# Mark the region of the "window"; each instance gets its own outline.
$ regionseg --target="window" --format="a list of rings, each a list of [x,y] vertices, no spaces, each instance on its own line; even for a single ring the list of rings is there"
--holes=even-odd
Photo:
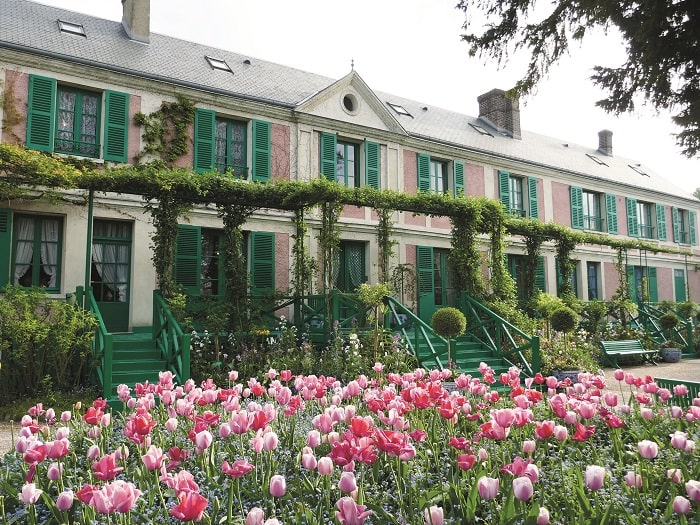
[[[533,177],[521,177],[512,175],[508,172],[504,171],[499,171],[499,195],[501,203],[511,214],[521,217],[538,218],[539,214],[538,187],[537,179]]]
[[[617,199],[615,195],[609,194],[603,194],[583,189],[579,187],[571,186],[570,191],[571,227],[577,229],[586,229],[594,231],[603,231],[603,224],[605,219],[607,233],[618,234],[617,209]],[[601,209],[604,201],[605,209]]]
[[[649,302],[658,302],[657,270],[655,267],[641,266],[630,266],[626,266],[626,272],[630,299],[636,303]]]
[[[582,191],[583,217],[583,221],[584,229],[596,231],[602,231],[602,223],[600,199],[600,194],[588,191]]]
[[[234,176],[258,182],[268,182],[271,177],[271,126],[269,122],[258,120],[248,122],[229,119],[216,115],[215,111],[199,108],[195,111],[194,136],[194,167],[198,174],[215,170],[221,173],[233,172]],[[248,149],[252,152],[249,158]],[[251,158],[250,169],[248,162]],[[250,137],[247,136],[250,128]]]
[[[482,135],[485,135],[493,137],[493,134],[487,130],[487,129],[482,126],[478,124],[470,123],[471,127]]]
[[[652,221],[652,204],[645,202],[637,201],[637,215],[639,236],[643,238],[648,238],[650,239],[655,238],[654,233],[654,227]]]
[[[588,300],[595,300],[599,299],[600,295],[600,263],[594,262],[587,262],[587,286]]]
[[[106,161],[126,162],[128,153],[129,94],[112,91],[99,92],[59,85],[55,79],[30,74],[27,120],[27,131],[26,144],[28,148],[49,152],[57,152],[95,158],[102,156]]]
[[[674,242],[683,244],[697,245],[696,232],[696,213],[693,211],[672,207],[673,237]]]
[[[359,164],[358,145],[346,142],[336,141],[336,181],[348,187],[359,187]]]
[[[397,113],[397,114],[412,117],[412,115],[401,105],[389,102],[387,102],[387,105]]]
[[[462,161],[456,160],[452,162],[452,177],[450,180],[449,171],[449,162],[433,159],[429,154],[417,153],[418,190],[422,192],[437,192],[444,193],[451,192],[454,197],[456,197],[464,194],[465,188],[464,165]]]
[[[234,176],[238,178],[247,179],[248,174],[247,159],[247,122],[216,118],[215,121],[215,155],[214,160],[217,171],[224,173],[232,171]]]
[[[87,37],[84,27],[80,24],[59,20],[58,19],[58,24],[60,31],[80,36]]]
[[[447,191],[448,187],[447,174],[447,168],[445,163],[431,159],[430,164],[430,190],[434,192],[442,193]]]
[[[205,56],[206,59],[211,67],[211,68],[225,71],[232,72],[230,67],[225,60],[214,58],[215,57]]]
[[[208,295],[221,297],[225,292],[225,281],[222,255],[223,251],[224,234],[222,230],[208,229],[190,225],[179,225],[175,249],[174,278],[176,283],[182,285],[184,293],[194,296]],[[275,282],[275,234],[268,232],[253,231],[248,233],[246,237],[247,246],[244,253],[248,253],[250,292],[259,296],[274,290]]]
[[[50,292],[58,292],[60,288],[60,262],[62,222],[59,218],[44,216],[15,215],[14,219],[12,271],[11,275],[13,285],[27,287],[37,286],[44,287]]]
[[[99,138],[98,134],[100,111],[100,97],[97,93],[74,89],[58,86],[58,112],[56,126],[55,152],[92,157],[99,157]]]
[[[91,285],[96,301],[100,302],[121,303],[128,303],[130,276],[131,244],[131,224],[123,221],[111,221],[95,219],[93,227],[92,260],[91,269]]]

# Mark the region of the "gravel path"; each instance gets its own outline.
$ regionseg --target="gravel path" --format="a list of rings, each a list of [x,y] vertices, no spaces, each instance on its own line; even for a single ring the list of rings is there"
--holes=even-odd
[[[696,382],[700,382],[700,359],[684,359],[678,363],[659,363],[657,366],[647,365],[625,368],[625,371],[632,373],[636,376],[644,376],[649,375],[662,378]],[[10,451],[13,447],[11,428],[11,424],[7,422],[0,422],[0,454]],[[614,380],[613,375],[614,370],[611,368],[606,368],[605,373],[609,389],[629,393],[629,387]],[[19,422],[14,422],[14,436],[16,440],[19,428]]]

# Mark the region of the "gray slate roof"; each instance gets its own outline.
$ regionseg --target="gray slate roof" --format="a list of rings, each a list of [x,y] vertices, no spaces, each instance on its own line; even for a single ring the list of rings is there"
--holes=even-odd
[[[197,88],[271,103],[292,108],[315,93],[333,84],[337,80],[304,71],[152,32],[149,45],[129,40],[120,22],[107,20],[26,0],[0,0],[0,47],[13,47],[149,77],[190,85]],[[482,135],[468,124],[479,122],[477,118],[389,94],[376,92],[379,100],[403,105],[413,116],[394,115],[409,134],[526,162],[550,167],[613,182],[640,187],[676,197],[695,199],[689,194],[643,166],[644,176],[630,168],[636,161],[619,157],[606,157],[592,148],[571,144],[564,146],[563,140],[523,131],[521,140],[504,137],[491,130],[494,136]],[[59,20],[83,25],[88,38],[59,32],[57,24]],[[204,56],[209,56],[226,61],[234,74],[210,68]],[[585,155],[594,155],[607,164],[601,166]],[[581,186],[596,189],[594,180],[587,186],[583,181]]]

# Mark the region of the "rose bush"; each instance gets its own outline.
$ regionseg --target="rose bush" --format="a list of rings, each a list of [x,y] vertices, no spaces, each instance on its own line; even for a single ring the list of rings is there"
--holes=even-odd
[[[678,399],[687,391],[660,389],[651,377],[635,377],[617,370],[613,379],[583,372],[575,383],[539,376],[523,380],[516,369],[497,376],[484,364],[479,378],[421,369],[398,375],[377,364],[369,376],[362,375],[344,384],[331,377],[270,370],[263,380],[241,380],[233,370],[224,386],[208,381],[175,385],[170,373],[162,373],[158,383],[119,387],[121,412],[112,411],[103,400],[59,414],[38,404],[23,419],[15,449],[0,459],[0,523],[134,523],[331,524],[592,523],[700,523],[700,462],[695,444],[699,436],[700,398],[683,409]],[[627,392],[624,396],[606,389],[606,381],[619,381]]]

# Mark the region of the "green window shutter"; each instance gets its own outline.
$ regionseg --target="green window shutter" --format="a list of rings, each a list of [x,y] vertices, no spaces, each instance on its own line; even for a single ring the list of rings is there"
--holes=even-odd
[[[648,273],[647,283],[648,287],[649,301],[654,303],[658,302],[657,270],[655,267],[647,267]]]
[[[422,192],[430,192],[430,155],[421,153],[417,153],[417,176],[418,190]]]
[[[529,210],[529,218],[539,218],[539,213],[538,190],[537,179],[533,177],[528,177],[528,188]]]
[[[571,227],[577,229],[583,229],[584,226],[582,195],[582,189],[579,187],[570,186],[570,191],[571,222]]]
[[[128,151],[129,104],[129,94],[115,91],[106,91],[105,96],[105,113],[106,119],[104,135],[104,149],[103,156],[105,160],[123,163],[127,163]]]
[[[32,149],[49,152],[53,151],[54,145],[56,95],[57,83],[55,79],[30,74],[29,81],[29,94],[28,101],[26,146]]]
[[[321,175],[331,181],[336,181],[336,156],[337,136],[334,134],[322,132],[320,138],[320,157]]]
[[[672,214],[673,236],[673,242],[677,243],[681,242],[680,235],[680,216],[679,211],[677,207],[671,207]]]
[[[457,197],[461,196],[465,196],[465,185],[464,166],[464,162],[455,160],[453,163],[454,177],[454,196]]]
[[[607,225],[607,232],[613,234],[618,234],[617,208],[617,203],[616,196],[612,194],[605,194],[606,219]]]
[[[255,231],[250,234],[251,244],[251,267],[250,269],[251,293],[255,295],[260,295],[266,291],[270,292],[275,290],[275,234],[270,232],[263,232]]]
[[[510,174],[505,171],[498,171],[499,183],[499,195],[500,201],[507,211],[511,210],[510,209]]]
[[[416,264],[418,276],[418,290],[419,294],[434,294],[434,277],[433,273],[434,269],[433,256],[433,248],[424,246],[416,246]]]
[[[211,110],[203,109],[198,108],[195,113],[194,132],[194,168],[197,173],[211,172],[214,168],[215,144],[215,112]]]
[[[252,125],[252,140],[253,144],[252,159],[252,182],[268,182],[271,178],[271,123],[259,120],[253,120]]]
[[[637,203],[636,199],[626,197],[627,225],[628,235],[634,237],[639,237],[639,227],[637,213]]]
[[[12,247],[12,211],[9,209],[0,209],[0,255],[0,282],[0,289],[10,282],[10,275]]]
[[[199,226],[185,225],[178,225],[178,231],[176,239],[174,270],[174,278],[175,282],[183,287],[183,292],[188,295],[199,295],[201,292],[201,230]]]
[[[656,206],[656,216],[657,234],[657,238],[663,241],[667,240],[666,217],[665,206],[657,203]]]
[[[688,218],[690,242],[691,245],[697,245],[696,230],[696,213],[693,211],[688,211]]]
[[[535,274],[534,290],[538,291],[546,292],[546,281],[545,264],[545,260],[544,256],[538,256],[536,269]]]
[[[380,189],[380,145],[377,143],[366,141],[365,144],[365,185],[375,189]]]

